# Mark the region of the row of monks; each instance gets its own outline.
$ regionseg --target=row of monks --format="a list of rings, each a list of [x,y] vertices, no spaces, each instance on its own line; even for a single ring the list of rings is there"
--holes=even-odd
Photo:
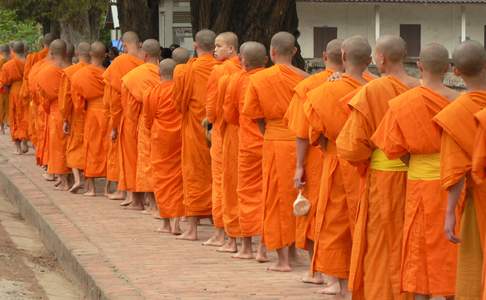
[[[467,90],[460,93],[445,86],[443,77],[450,69],[449,52],[441,45],[434,42],[423,47],[417,64],[421,75],[420,80],[409,76],[405,70],[406,44],[399,36],[384,36],[378,39],[374,51],[366,39],[359,36],[329,42],[323,55],[326,70],[311,76],[291,64],[296,51],[294,35],[281,31],[273,36],[268,54],[263,44],[251,41],[239,46],[237,36],[229,31],[218,35],[209,30],[200,30],[195,37],[195,56],[190,58],[187,49],[176,48],[171,59],[160,60],[159,41],[149,39],[141,43],[136,33],[128,32],[123,35],[124,52],[105,70],[102,65],[105,49],[102,43],[80,43],[75,51],[63,41],[46,34],[43,50],[28,55],[22,42],[13,42],[11,59],[1,67],[0,88],[9,94],[9,123],[17,154],[28,152],[28,139],[34,147],[37,164],[45,169],[48,181],[55,177],[59,189],[77,192],[83,183],[87,196],[96,195],[94,178],[106,178],[105,195],[132,209],[142,209],[147,200],[155,203],[163,223],[160,231],[171,233],[184,240],[197,241],[199,220],[211,217],[215,234],[203,245],[216,247],[221,252],[233,252],[235,258],[268,261],[267,251],[277,251],[277,262],[267,270],[289,272],[296,247],[309,252],[310,269],[303,282],[323,285],[322,293],[356,299],[485,299],[483,258],[486,232],[486,134],[486,50],[476,41],[464,41],[452,52],[453,72],[464,80]],[[296,199],[309,203],[311,208],[298,218],[293,214]],[[367,72],[373,54],[379,77]],[[251,246],[254,237],[261,237],[255,257]],[[183,216],[186,222],[185,231],[181,231],[179,220]],[[109,183],[117,183],[117,191],[110,194]],[[74,51],[78,62],[71,65]],[[267,68],[269,57],[274,65]]]

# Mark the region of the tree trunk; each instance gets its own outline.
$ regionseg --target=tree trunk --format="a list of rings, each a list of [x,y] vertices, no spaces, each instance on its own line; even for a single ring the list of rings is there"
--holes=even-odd
[[[80,11],[75,17],[71,17],[65,20],[60,20],[61,27],[61,31],[60,35],[62,39],[75,45],[79,44],[81,42],[92,42],[98,40],[101,27],[101,17],[102,11],[96,8],[92,8],[86,11]]]
[[[244,1],[224,0],[191,0],[191,8],[192,26],[193,34],[202,29],[207,28],[219,33],[226,31],[231,31],[237,34],[241,43],[248,41],[257,41],[263,43],[268,49],[270,44],[271,37],[276,33],[280,31],[287,31],[293,34],[297,38],[299,37],[297,12],[295,0],[248,0]],[[298,52],[294,59],[293,64],[304,70],[305,63],[300,53],[300,47],[297,43]]]
[[[150,38],[158,39],[159,33],[159,25],[158,18],[159,14],[158,10],[159,0],[117,0],[121,28],[122,32],[131,31],[137,32],[142,40]]]

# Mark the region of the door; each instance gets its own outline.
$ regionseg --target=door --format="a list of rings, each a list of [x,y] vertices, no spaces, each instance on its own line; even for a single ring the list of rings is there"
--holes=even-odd
[[[314,27],[314,58],[318,58],[322,57],[322,53],[326,48],[327,44],[332,40],[337,38],[337,27],[329,27],[326,26],[322,27]]]
[[[419,57],[420,53],[421,45],[421,24],[400,24],[400,36],[404,39],[407,44],[407,57]]]

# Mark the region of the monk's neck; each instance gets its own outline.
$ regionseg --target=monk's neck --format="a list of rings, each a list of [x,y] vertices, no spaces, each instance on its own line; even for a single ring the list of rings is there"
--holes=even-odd
[[[52,60],[54,64],[60,67],[61,67],[65,64],[65,60],[63,58],[53,57]]]
[[[145,63],[150,64],[158,65],[159,64],[159,60],[156,58],[149,58],[145,60]]]
[[[213,56],[213,52],[199,51],[201,50],[197,51],[197,53],[198,57],[209,56]]]
[[[79,57],[79,62],[82,63],[88,64],[90,62],[90,58],[88,57]]]
[[[481,74],[481,76],[471,77],[462,77],[462,78],[464,81],[468,91],[486,91],[486,80],[485,82],[483,75],[485,74]]]
[[[330,63],[328,62],[326,65],[326,69],[329,70],[331,70],[333,72],[343,72],[344,70],[344,69],[343,65],[336,64]]]
[[[433,90],[438,90],[444,88],[443,79],[445,78],[441,75],[423,74],[422,75],[422,85]]]
[[[283,65],[292,66],[292,57],[282,56],[277,56],[273,58],[273,63],[275,64],[279,64]]]
[[[364,80],[362,75],[366,68],[364,68],[361,66],[346,66],[346,70],[345,74],[346,74],[352,78],[364,84],[367,81],[365,80]]]
[[[92,65],[98,67],[103,68],[103,60],[97,59],[92,59],[91,62]]]

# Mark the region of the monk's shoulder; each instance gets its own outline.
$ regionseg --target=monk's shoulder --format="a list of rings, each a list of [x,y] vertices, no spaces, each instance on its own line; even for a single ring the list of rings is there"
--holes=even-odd
[[[486,109],[482,109],[482,110],[476,113],[475,116],[476,119],[482,127],[486,129]]]
[[[419,104],[422,100],[423,94],[421,90],[421,87],[417,87],[409,90],[401,94],[394,98],[389,101],[389,105],[390,109],[394,110],[398,110],[397,111],[406,106],[411,106]]]

